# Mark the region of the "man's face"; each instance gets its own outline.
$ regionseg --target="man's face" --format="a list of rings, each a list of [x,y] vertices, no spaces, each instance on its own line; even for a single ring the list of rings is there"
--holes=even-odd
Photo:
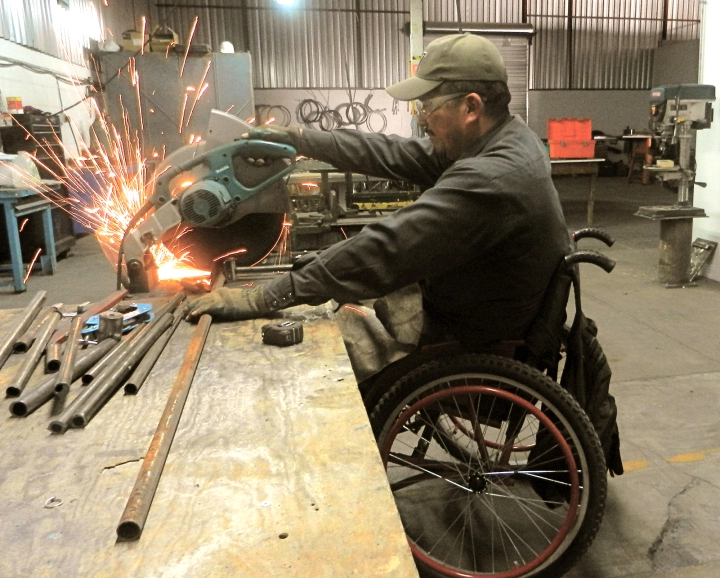
[[[424,129],[434,147],[436,153],[445,155],[452,160],[459,158],[461,151],[461,145],[464,140],[459,106],[465,93],[458,93],[454,94],[438,96],[421,99],[418,108],[418,122]]]

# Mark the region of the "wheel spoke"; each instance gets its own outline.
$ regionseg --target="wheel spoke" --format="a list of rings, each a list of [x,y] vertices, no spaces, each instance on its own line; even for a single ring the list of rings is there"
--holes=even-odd
[[[570,550],[576,539],[582,540],[583,550],[594,536],[602,511],[604,488],[598,472],[603,457],[598,444],[588,436],[587,418],[560,386],[514,362],[482,355],[459,356],[457,366],[443,360],[421,367],[388,391],[370,417],[377,433],[382,456],[414,556],[419,564],[448,577],[507,574],[520,577],[538,572],[552,577],[556,563],[573,559]],[[592,487],[581,482],[592,479]]]

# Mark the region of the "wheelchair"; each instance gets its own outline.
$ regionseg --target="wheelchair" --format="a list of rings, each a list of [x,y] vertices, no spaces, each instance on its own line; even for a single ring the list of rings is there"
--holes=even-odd
[[[575,249],[560,265],[546,293],[553,293],[555,306],[541,312],[542,326],[551,330],[551,355],[542,360],[525,341],[499,342],[480,352],[465,352],[457,342],[426,346],[388,367],[361,392],[410,547],[422,577],[559,577],[568,571],[588,549],[598,530],[604,513],[607,485],[607,465],[598,432],[578,400],[557,379],[569,334],[565,311],[570,295],[569,278],[575,279],[576,315],[580,306],[578,263],[593,263],[610,272],[616,264],[601,253],[577,250],[577,241],[590,236],[611,246],[614,240],[598,229],[583,229],[572,234]]]

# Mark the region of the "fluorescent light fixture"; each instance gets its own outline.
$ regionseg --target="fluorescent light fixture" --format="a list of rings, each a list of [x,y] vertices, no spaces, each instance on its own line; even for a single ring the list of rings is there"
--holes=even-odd
[[[292,7],[296,5],[297,4],[297,0],[275,0],[277,4],[278,4],[285,7]]]

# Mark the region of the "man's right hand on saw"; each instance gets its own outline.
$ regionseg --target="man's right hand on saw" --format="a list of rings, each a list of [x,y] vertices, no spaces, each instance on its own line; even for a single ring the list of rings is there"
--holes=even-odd
[[[249,140],[260,140],[273,142],[292,146],[297,149],[299,143],[302,135],[302,128],[294,127],[287,127],[272,125],[265,125],[253,129],[248,132],[243,134],[242,137]]]
[[[191,321],[196,320],[203,314],[210,314],[214,319],[237,320],[250,319],[260,317],[270,312],[263,295],[263,285],[251,288],[220,288],[194,300],[188,301],[188,312],[186,319]]]
[[[242,138],[250,140],[260,140],[278,143],[292,146],[293,148],[298,149],[302,134],[302,128],[292,127],[286,127],[270,125],[264,125],[243,134]],[[248,158],[247,161],[256,165],[261,166],[268,163],[263,159],[252,159]]]

